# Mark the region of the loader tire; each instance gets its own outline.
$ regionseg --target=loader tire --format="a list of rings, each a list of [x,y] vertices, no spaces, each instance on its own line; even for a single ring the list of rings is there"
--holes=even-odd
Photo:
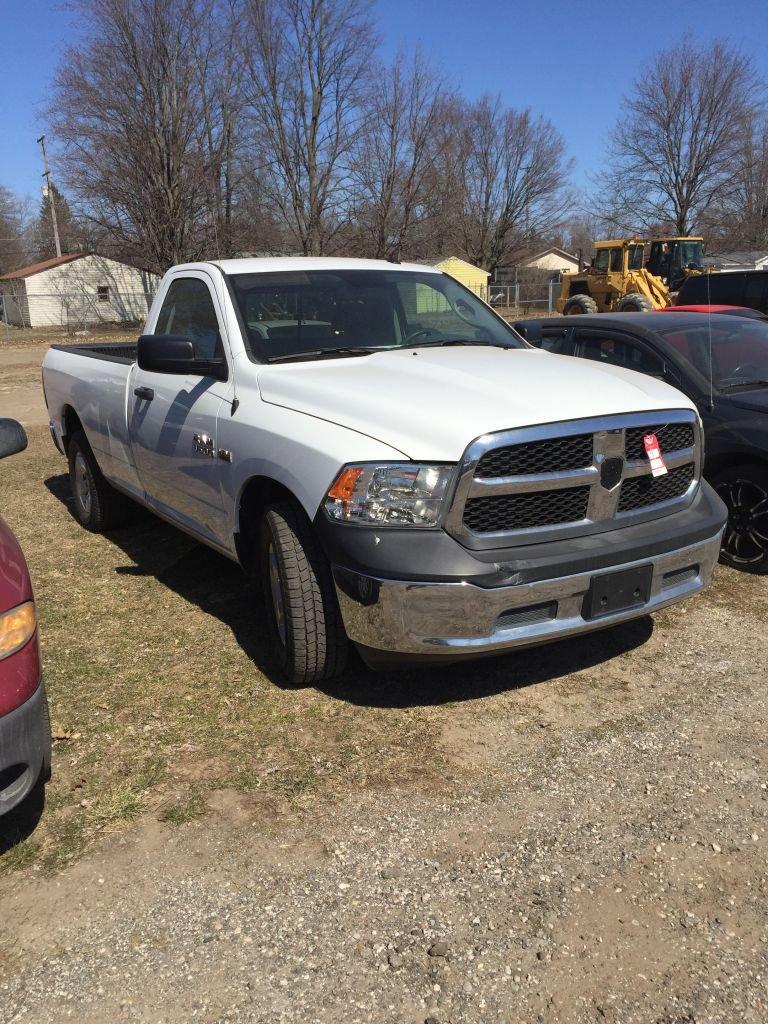
[[[346,660],[348,644],[342,621],[330,566],[314,535],[312,526],[302,508],[293,501],[279,501],[267,507],[263,515],[259,535],[259,565],[269,630],[273,649],[283,676],[293,686],[309,685],[339,675],[343,670]]]
[[[591,296],[584,294],[578,294],[568,298],[563,307],[563,315],[585,314],[598,312],[597,304]]]
[[[649,312],[653,311],[653,305],[649,299],[640,293],[629,293],[620,300],[617,306],[617,312]]]

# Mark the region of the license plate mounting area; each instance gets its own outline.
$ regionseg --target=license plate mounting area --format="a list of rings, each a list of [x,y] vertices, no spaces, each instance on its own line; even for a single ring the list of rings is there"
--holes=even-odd
[[[593,619],[644,605],[649,601],[653,574],[653,566],[649,564],[625,570],[593,576],[588,592],[585,597],[584,618]]]

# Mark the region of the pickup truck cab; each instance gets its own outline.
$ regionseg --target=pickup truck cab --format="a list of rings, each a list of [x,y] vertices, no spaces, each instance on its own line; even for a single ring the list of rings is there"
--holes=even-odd
[[[131,498],[260,576],[270,631],[284,673],[293,682],[313,682],[341,671],[349,639],[373,666],[422,658],[455,660],[592,630],[645,614],[704,588],[711,577],[726,516],[723,504],[701,479],[702,425],[692,402],[668,384],[631,371],[570,360],[532,348],[483,302],[442,272],[415,264],[332,258],[231,259],[176,266],[165,275],[138,344],[53,347],[44,359],[43,376],[54,441],[69,460],[76,515],[85,527],[99,531],[119,522]],[[665,473],[654,475],[642,438],[665,431]]]

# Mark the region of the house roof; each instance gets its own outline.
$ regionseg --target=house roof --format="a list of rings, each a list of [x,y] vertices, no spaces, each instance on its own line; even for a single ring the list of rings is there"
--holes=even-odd
[[[748,264],[755,263],[768,258],[768,252],[763,251],[738,251],[708,254],[708,258],[715,262],[723,262],[741,264]]]
[[[552,246],[528,258],[527,263],[532,263],[536,260],[550,254],[554,254],[570,260],[576,262],[578,261],[578,256],[570,253],[563,249],[555,246]]]
[[[460,257],[450,255],[423,259],[418,261],[421,265],[437,267],[452,260],[460,262],[474,270],[484,273],[488,276],[490,276],[489,272],[483,270],[483,269]]]
[[[39,273],[74,261],[86,255],[86,253],[74,253],[70,254],[66,254],[35,263],[0,276],[0,280],[8,280],[25,278],[33,276]]]

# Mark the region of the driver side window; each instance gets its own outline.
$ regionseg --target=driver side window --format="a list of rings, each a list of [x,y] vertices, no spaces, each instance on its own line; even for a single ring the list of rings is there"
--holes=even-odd
[[[192,340],[196,359],[212,359],[224,357],[224,351],[219,329],[218,319],[209,289],[205,282],[198,278],[180,278],[172,281],[160,311],[154,333],[161,335],[174,335]]]

